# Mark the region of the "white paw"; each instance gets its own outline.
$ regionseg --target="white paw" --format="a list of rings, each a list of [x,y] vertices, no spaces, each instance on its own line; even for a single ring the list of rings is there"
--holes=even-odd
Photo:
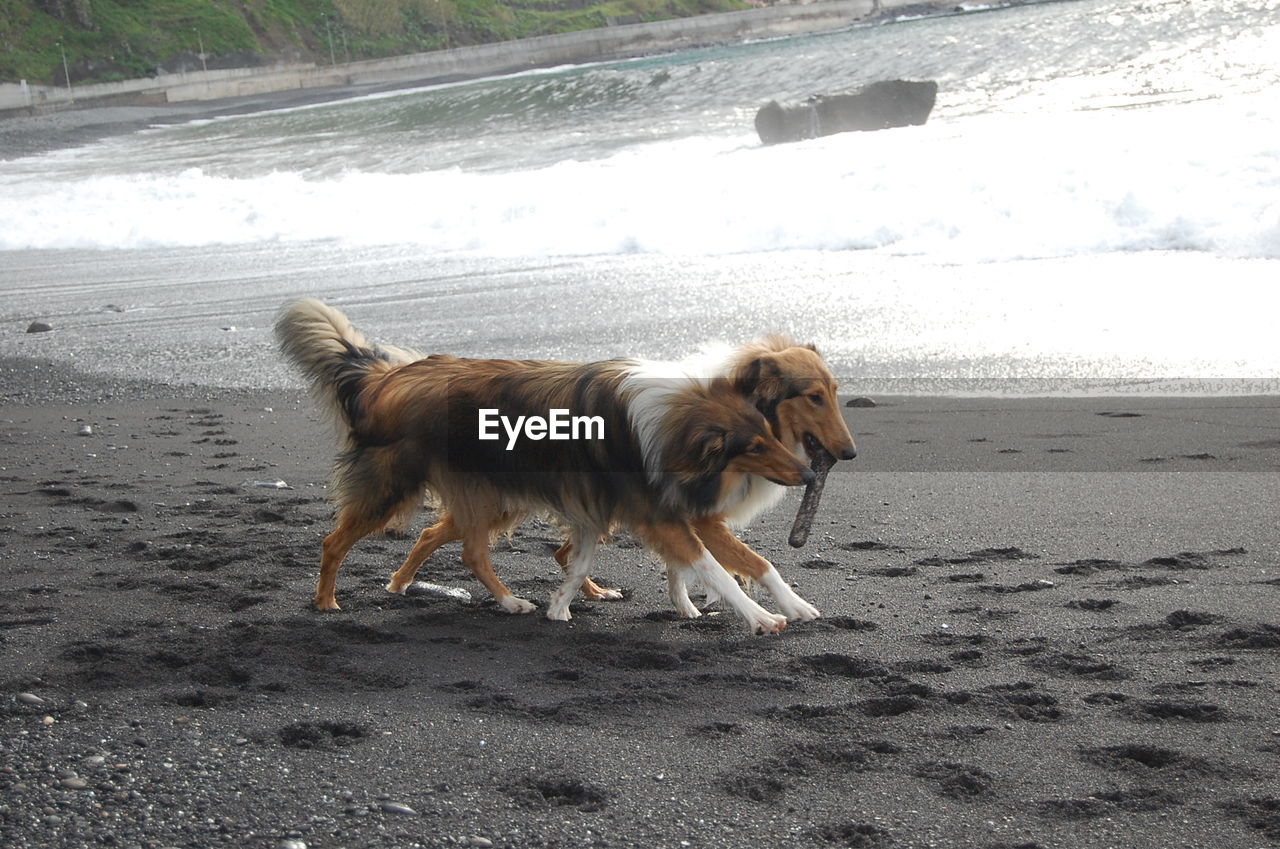
[[[798,596],[786,604],[780,603],[779,607],[789,620],[810,621],[821,618],[821,613],[817,608]]]
[[[546,618],[553,621],[571,621],[571,615],[567,605],[562,610],[553,606],[548,609],[546,614]]]
[[[602,588],[593,600],[606,600],[610,601],[623,599],[623,594],[621,590],[615,589],[606,589]]]
[[[703,613],[687,597],[674,605],[678,615],[682,617],[691,619],[700,617]]]
[[[387,583],[385,589],[389,592],[396,594],[405,595],[408,585],[406,584],[398,589],[397,589],[394,581]]]
[[[529,601],[512,595],[499,599],[499,604],[508,612],[514,614],[527,614],[536,610],[536,605]]]
[[[747,620],[749,627],[753,633],[770,634],[779,634],[785,629],[787,622],[786,617],[778,614],[771,614],[765,613]]]
[[[819,618],[821,614],[816,608],[801,597],[784,581],[771,565],[762,577],[761,582],[773,597],[780,611],[789,619],[803,621],[808,621]]]

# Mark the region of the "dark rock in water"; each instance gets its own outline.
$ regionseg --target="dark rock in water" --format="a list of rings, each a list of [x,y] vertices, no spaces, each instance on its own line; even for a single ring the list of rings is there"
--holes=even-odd
[[[845,404],[846,408],[873,408],[877,406],[876,402],[870,398],[862,397],[856,397],[848,400]]]
[[[925,124],[936,100],[938,84],[933,81],[914,81],[893,80],[874,82],[850,94],[814,96],[800,105],[786,107],[772,100],[757,112],[755,126],[762,143],[769,144],[796,141],[850,131],[866,131]]]
[[[33,321],[28,327],[26,331],[28,333],[43,333],[52,331],[53,327],[46,323],[38,321]]]

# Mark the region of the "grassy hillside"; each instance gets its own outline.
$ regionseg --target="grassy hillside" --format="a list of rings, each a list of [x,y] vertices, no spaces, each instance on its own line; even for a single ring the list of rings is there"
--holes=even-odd
[[[745,7],[739,0],[443,0],[0,0],[0,82],[64,83],[63,50],[73,83],[152,76],[160,66],[199,68],[201,46],[208,67],[232,67],[281,58],[340,62],[604,26],[612,22],[650,21]]]

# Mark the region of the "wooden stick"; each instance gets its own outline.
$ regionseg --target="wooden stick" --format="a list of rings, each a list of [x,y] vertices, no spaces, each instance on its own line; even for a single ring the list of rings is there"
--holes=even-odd
[[[789,537],[790,546],[798,548],[806,544],[813,520],[816,514],[827,476],[836,461],[835,457],[820,448],[811,461],[811,469],[814,473],[814,480],[807,484]]]

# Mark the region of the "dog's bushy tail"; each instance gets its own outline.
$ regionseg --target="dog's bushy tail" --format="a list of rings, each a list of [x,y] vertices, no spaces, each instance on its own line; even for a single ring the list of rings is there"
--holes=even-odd
[[[352,429],[358,429],[361,415],[360,395],[367,378],[421,358],[417,352],[391,346],[380,346],[370,342],[354,327],[343,313],[315,299],[304,299],[287,306],[275,323],[275,333],[283,352],[311,383],[314,394],[330,411],[335,420]]]

